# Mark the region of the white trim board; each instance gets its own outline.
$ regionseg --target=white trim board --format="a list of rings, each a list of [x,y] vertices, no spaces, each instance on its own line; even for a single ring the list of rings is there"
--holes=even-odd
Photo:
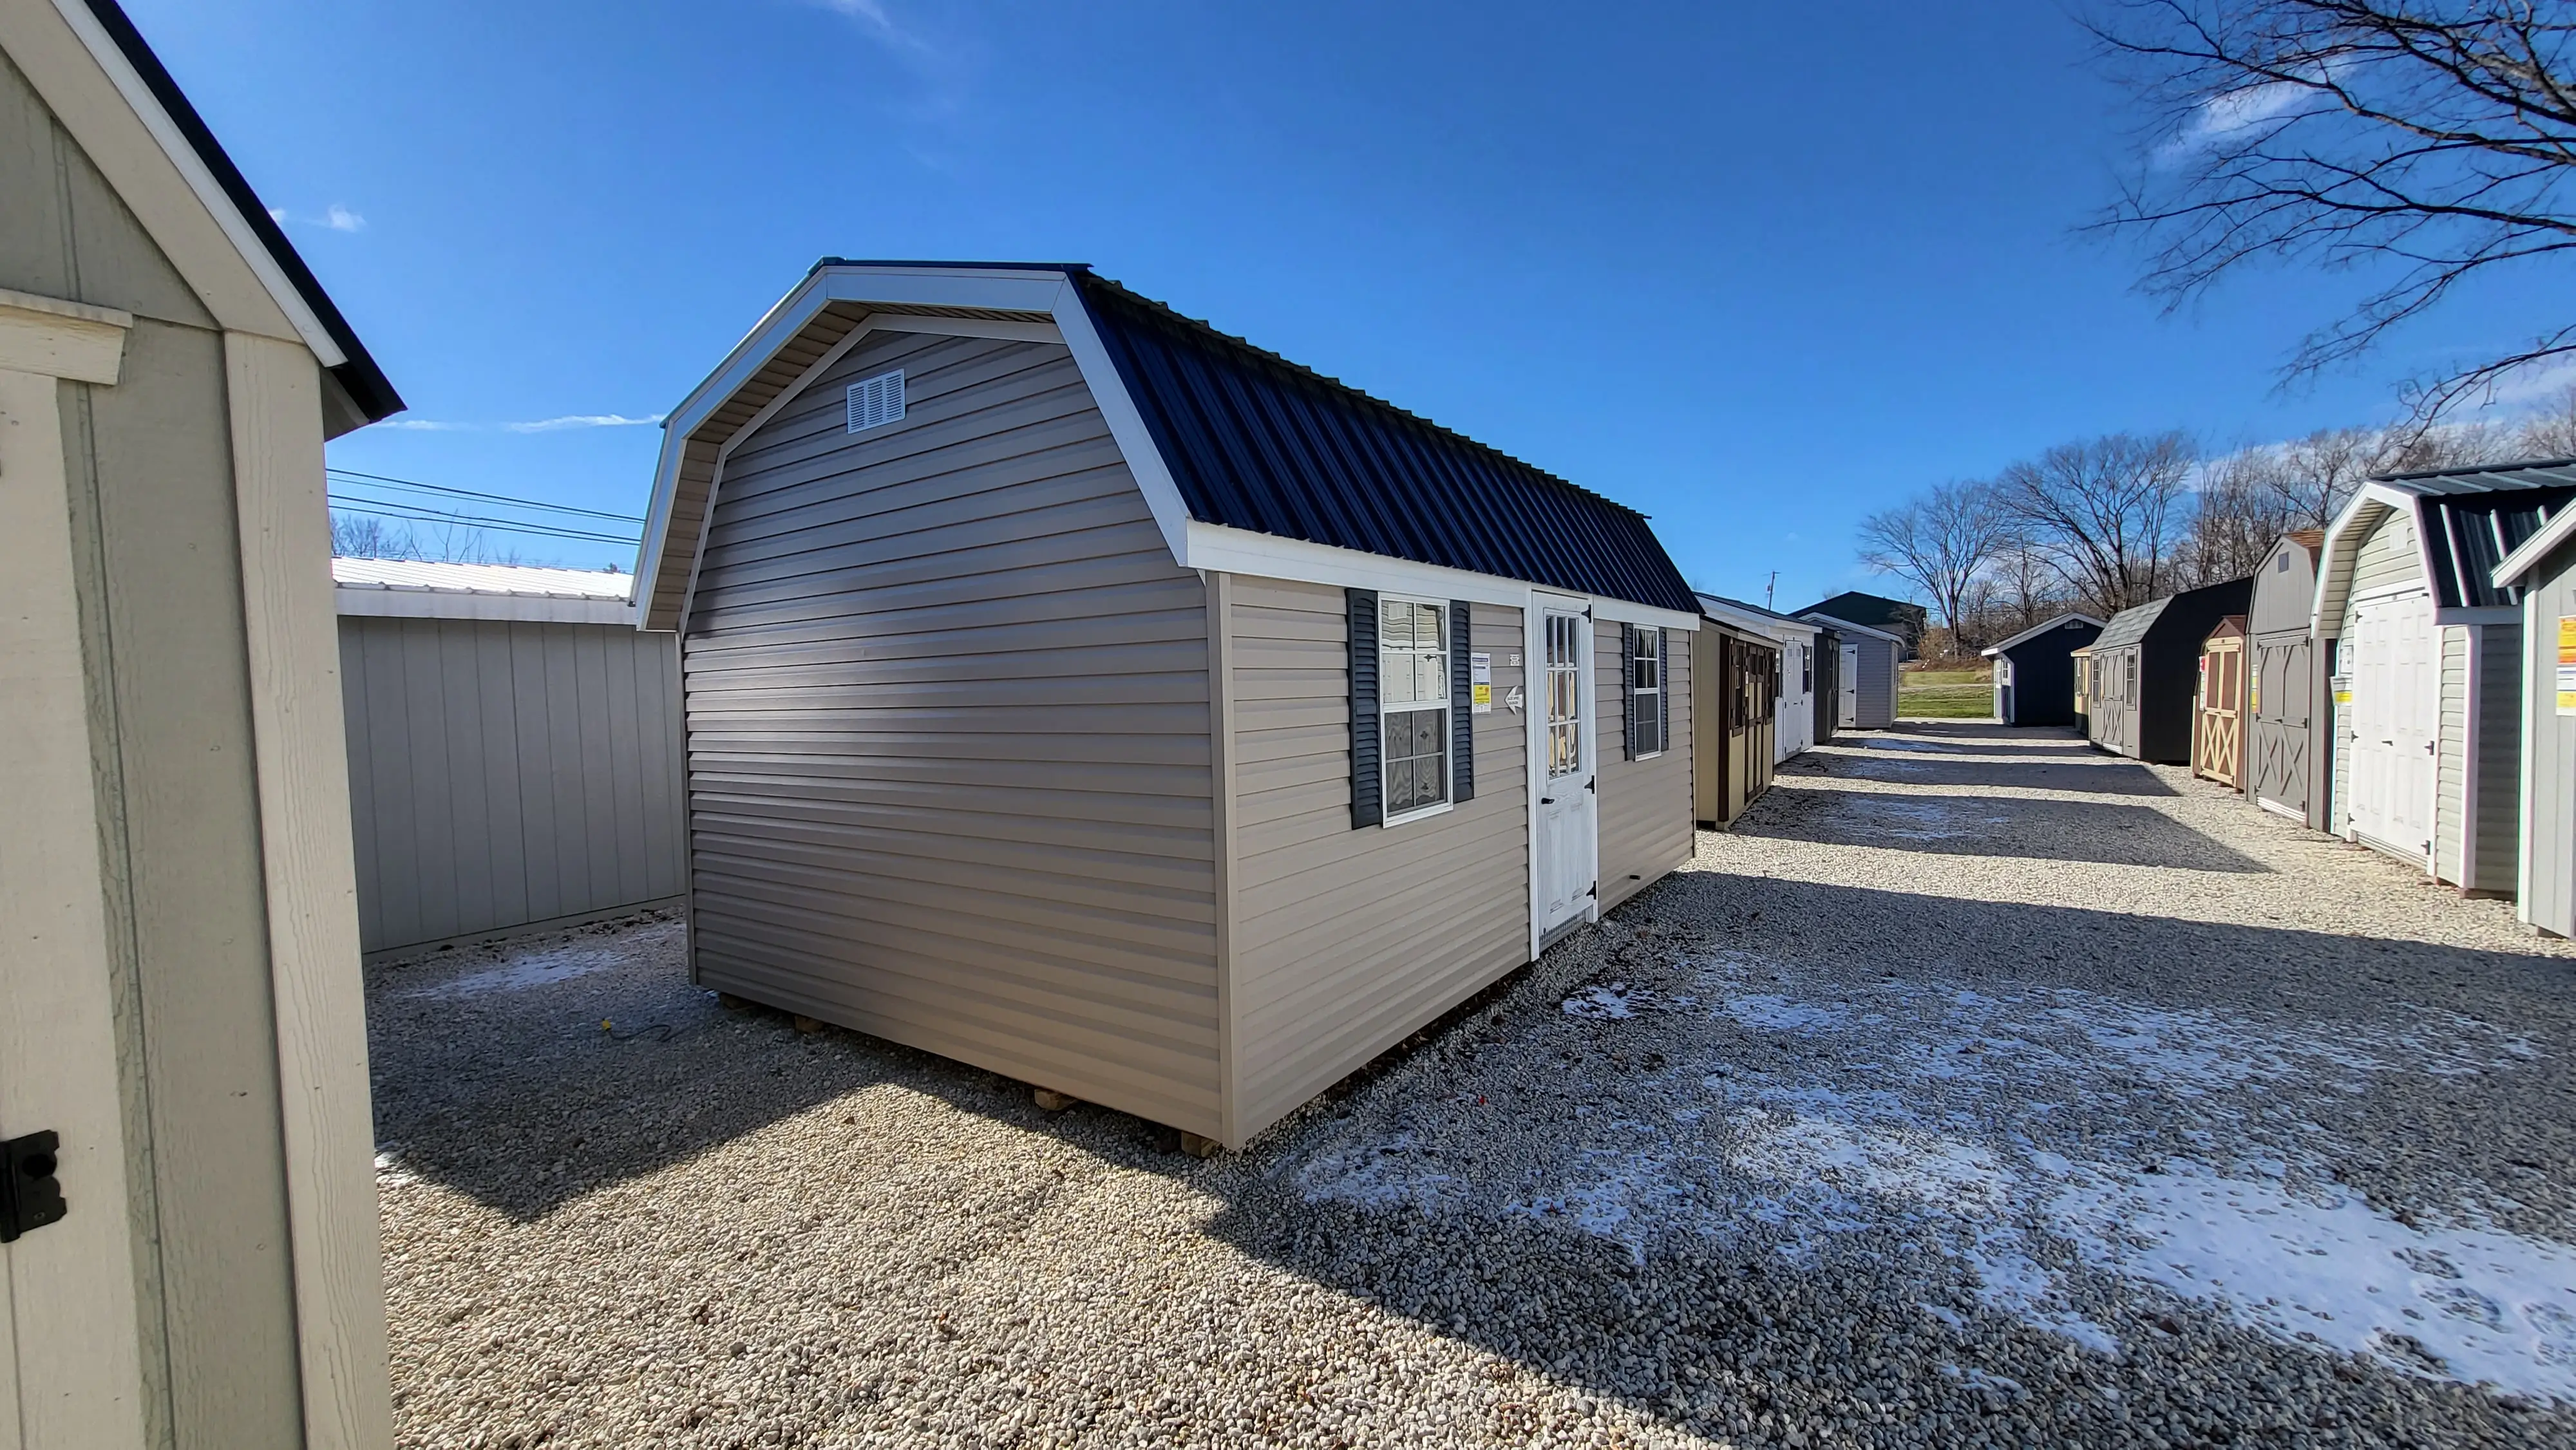
[[[415,618],[634,626],[635,607],[623,600],[334,586],[333,599],[336,614],[341,617]]]

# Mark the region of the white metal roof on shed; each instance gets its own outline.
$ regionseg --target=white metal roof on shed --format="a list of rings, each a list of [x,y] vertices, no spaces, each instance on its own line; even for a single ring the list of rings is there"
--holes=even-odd
[[[335,557],[332,562],[334,593],[340,615],[352,615],[632,625],[632,575],[602,571],[510,565],[391,560]]]

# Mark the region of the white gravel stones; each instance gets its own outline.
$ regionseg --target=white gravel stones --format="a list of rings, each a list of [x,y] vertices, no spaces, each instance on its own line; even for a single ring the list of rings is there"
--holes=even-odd
[[[1173,1153],[1166,1132],[1088,1105],[1044,1114],[1024,1086],[838,1032],[803,1038],[773,1014],[726,1011],[681,979],[675,923],[589,929],[503,951],[457,951],[370,971],[400,1441],[407,1446],[662,1445],[2576,1445],[2576,1156],[2576,955],[2367,853],[2301,833],[2178,773],[2111,762],[2046,733],[1939,725],[1816,751],[1687,871],[1568,943],[1424,1046],[1236,1154],[1203,1164]]]

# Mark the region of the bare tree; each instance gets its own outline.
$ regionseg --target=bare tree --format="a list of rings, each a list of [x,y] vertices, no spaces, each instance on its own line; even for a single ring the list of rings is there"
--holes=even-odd
[[[2523,419],[2515,433],[2513,451],[2520,458],[2534,461],[2576,458],[2576,385],[2557,392],[2548,403]]]
[[[1971,589],[2004,536],[2004,524],[1988,485],[1976,482],[1955,482],[1936,486],[1926,494],[1899,507],[1869,516],[1860,524],[1861,560],[1872,569],[1907,580],[1929,595],[1944,627],[1956,634],[1967,616],[1965,605]]]
[[[2191,442],[2179,431],[2150,436],[2121,433],[2050,448],[2037,459],[2011,464],[1996,482],[2000,504],[2016,529],[2037,549],[2078,597],[2106,614],[2151,600],[2176,586],[2176,554],[2188,519],[2187,494],[2195,457]]]
[[[340,557],[395,560],[516,565],[530,563],[515,547],[495,545],[485,530],[451,522],[398,523],[373,515],[336,511],[331,514],[333,553]]]
[[[417,560],[423,557],[418,540],[409,529],[395,526],[378,517],[333,511],[330,517],[333,554],[338,557],[389,560]]]
[[[2351,314],[2310,334],[2287,364],[2285,382],[2360,357],[2393,328],[2435,307],[2459,282],[2489,269],[2545,260],[2576,245],[2576,216],[2563,189],[2576,169],[2576,16],[2564,0],[2099,0],[2091,28],[2150,116],[2138,174],[2100,226],[2144,232],[2154,247],[2144,286],[2178,306],[2251,261],[2309,262],[2370,277]],[[2576,352],[2576,323],[2550,323],[2524,346],[2417,380],[2408,390],[2418,427],[2519,369]]]

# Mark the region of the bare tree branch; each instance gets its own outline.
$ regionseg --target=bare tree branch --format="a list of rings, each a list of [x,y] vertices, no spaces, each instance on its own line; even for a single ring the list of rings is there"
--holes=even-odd
[[[1939,485],[1921,498],[1865,519],[1860,527],[1861,561],[1877,571],[1905,579],[1929,595],[1944,625],[1956,635],[1967,615],[1967,601],[1974,586],[2005,537],[2004,519],[1987,484],[1970,482]]]
[[[2286,383],[2359,358],[2394,329],[2436,307],[2464,280],[2491,269],[2545,262],[2576,248],[2576,211],[2567,190],[2576,173],[2576,4],[2569,0],[2102,0],[2088,26],[2148,117],[2138,170],[2096,229],[2142,233],[2153,248],[2142,286],[2178,307],[2252,262],[2301,262],[2369,277],[2349,314],[2307,336],[2283,369]],[[2526,347],[2419,380],[2407,392],[2419,429],[2510,375],[2576,352],[2576,324],[2550,326]]]

